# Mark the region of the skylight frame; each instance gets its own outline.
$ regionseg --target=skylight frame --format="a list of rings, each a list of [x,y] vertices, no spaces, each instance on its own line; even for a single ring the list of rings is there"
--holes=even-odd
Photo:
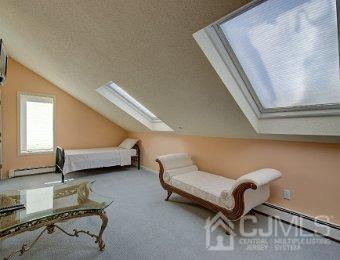
[[[112,81],[105,85],[113,92],[113,94],[118,96],[122,100],[129,106],[137,112],[144,117],[151,123],[157,123],[162,121],[147,108],[139,102],[128,93]]]
[[[307,105],[283,107],[268,108],[264,108],[257,94],[249,80],[245,72],[232,47],[224,33],[221,27],[222,24],[230,20],[265,2],[270,0],[254,0],[224,17],[216,22],[212,24],[212,26],[216,32],[225,50],[229,56],[235,68],[239,74],[246,88],[246,91],[249,93],[252,100],[249,100],[249,96],[245,92],[244,94],[247,98],[251,106],[255,111],[259,118],[266,117],[300,117],[311,116],[340,115],[340,103],[317,104],[313,105]],[[340,50],[340,26],[338,26],[338,47]],[[339,22],[340,16],[339,6],[337,6],[337,18]],[[339,58],[339,66],[340,64],[340,56]]]
[[[117,84],[111,81],[96,89],[97,93],[116,106],[143,125],[152,131],[165,132],[173,132],[174,130],[165,123],[138,101]]]

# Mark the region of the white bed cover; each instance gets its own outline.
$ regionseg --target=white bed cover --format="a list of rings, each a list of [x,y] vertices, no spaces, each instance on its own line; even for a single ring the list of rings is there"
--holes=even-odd
[[[69,150],[65,150],[65,160],[63,168],[63,173],[64,175],[70,172],[76,171],[84,169],[97,168],[114,166],[118,165],[122,166],[127,165],[131,165],[131,157],[136,155],[136,149],[125,149],[118,147],[108,147],[106,148],[95,148],[89,149]]]

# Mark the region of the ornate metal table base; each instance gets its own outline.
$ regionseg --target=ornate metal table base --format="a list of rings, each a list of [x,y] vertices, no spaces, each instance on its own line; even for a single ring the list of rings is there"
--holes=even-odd
[[[107,226],[108,219],[104,211],[98,211],[93,210],[89,211],[81,211],[58,215],[51,218],[42,219],[42,220],[38,222],[32,223],[23,227],[20,226],[15,228],[12,232],[6,234],[6,238],[26,231],[32,231],[44,226],[45,227],[39,234],[35,240],[29,245],[24,244],[20,249],[13,252],[3,259],[7,260],[11,257],[17,254],[22,255],[26,252],[30,250],[34,245],[42,236],[46,232],[50,234],[54,233],[55,229],[57,228],[68,236],[79,237],[79,234],[83,233],[88,235],[93,238],[95,238],[95,243],[99,245],[99,250],[102,251],[105,249],[105,244],[102,237],[104,231]],[[102,219],[102,224],[98,235],[93,234],[88,231],[74,229],[72,234],[66,231],[54,223],[65,221],[69,219],[90,216],[97,215]]]

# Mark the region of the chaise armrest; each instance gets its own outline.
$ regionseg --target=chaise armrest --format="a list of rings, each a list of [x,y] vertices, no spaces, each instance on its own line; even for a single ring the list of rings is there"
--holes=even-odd
[[[234,208],[237,201],[244,201],[244,206],[242,215],[249,211],[252,208],[264,202],[268,199],[269,195],[269,187],[267,184],[281,177],[281,172],[274,169],[262,169],[246,174],[242,176],[236,180],[232,187],[221,192],[220,197],[221,203],[225,205],[229,209]],[[253,190],[253,193],[249,193],[245,199],[244,194],[248,189]]]
[[[198,171],[197,167],[193,162],[191,158],[188,154],[184,153],[179,153],[175,154],[171,154],[157,157],[156,162],[159,164],[160,168],[160,177],[162,181],[168,182],[169,182],[172,177],[177,175],[184,174],[190,172]]]
[[[235,185],[236,186],[237,186],[242,183],[249,182],[253,183],[258,187],[262,186],[281,177],[282,174],[278,170],[267,168],[263,169],[261,169],[244,175],[237,179]]]
[[[177,153],[175,154],[170,154],[157,157],[156,161],[160,161],[161,162],[164,169],[164,171],[181,168],[189,166],[194,165],[194,164],[191,158],[188,154],[184,153]]]

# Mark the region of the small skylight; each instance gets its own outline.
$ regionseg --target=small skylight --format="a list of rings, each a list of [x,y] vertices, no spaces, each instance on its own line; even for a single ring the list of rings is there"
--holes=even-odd
[[[276,0],[268,0],[266,1],[257,1],[229,15],[218,22],[215,26],[223,44],[234,63],[261,113],[275,112],[320,110],[340,108],[339,47],[339,42],[336,0],[302,0],[298,1]]]
[[[110,82],[95,90],[100,94],[124,111],[146,126],[151,130],[156,131],[174,131],[163,122],[153,113],[124,90],[116,84],[112,82]]]
[[[141,113],[142,113],[152,121],[159,120],[153,113],[135,99],[131,96],[129,94],[116,84],[112,82],[109,85],[110,88],[123,99]]]

